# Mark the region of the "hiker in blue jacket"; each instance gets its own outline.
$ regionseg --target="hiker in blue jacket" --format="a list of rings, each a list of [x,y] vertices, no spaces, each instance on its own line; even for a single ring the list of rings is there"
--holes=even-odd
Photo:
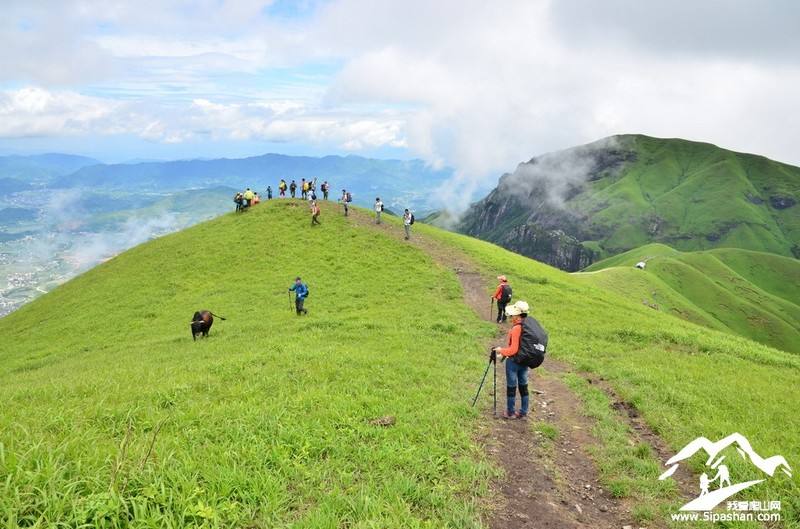
[[[304,302],[309,293],[308,286],[302,282],[300,277],[297,277],[294,284],[287,290],[295,292],[295,302],[296,312],[298,316],[302,314],[306,314],[309,312],[304,307]]]

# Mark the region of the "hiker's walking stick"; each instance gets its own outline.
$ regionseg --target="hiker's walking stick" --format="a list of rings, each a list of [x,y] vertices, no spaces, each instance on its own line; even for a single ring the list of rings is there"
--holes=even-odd
[[[480,384],[478,390],[474,399],[473,400],[472,407],[474,407],[481,391],[487,375],[491,364],[495,362],[494,356],[490,357],[490,358]]]
[[[493,383],[493,415],[496,416],[497,414],[497,405],[496,388],[497,368],[496,355],[493,362],[494,366]]]
[[[291,292],[288,292],[288,301],[289,299],[290,312],[293,309],[292,304],[291,296]]]
[[[493,311],[494,301],[495,301],[493,297],[491,298],[490,299],[490,312],[489,319],[492,320],[493,316]]]

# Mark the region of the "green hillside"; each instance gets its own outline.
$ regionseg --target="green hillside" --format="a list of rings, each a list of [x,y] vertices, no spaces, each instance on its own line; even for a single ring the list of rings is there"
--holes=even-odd
[[[577,278],[589,284],[607,288],[627,298],[705,326],[738,334],[787,351],[800,353],[800,261],[771,254],[735,249],[718,249],[701,252],[679,252],[664,245],[652,244],[613,257],[594,264],[584,273],[576,274]],[[646,261],[646,270],[638,270],[633,266],[640,261]]]
[[[594,143],[536,157],[501,178],[497,188],[467,212],[456,231],[482,238],[569,271],[576,271],[595,261],[651,243],[663,243],[682,251],[690,251],[729,247],[800,257],[800,168],[770,160],[761,156],[730,151],[710,144],[677,139],[664,139],[638,135],[623,135],[604,139]]]
[[[4,527],[479,527],[484,525],[490,477],[497,475],[477,435],[486,418],[468,405],[485,363],[485,346],[496,330],[466,307],[456,273],[428,251],[365,225],[361,212],[344,219],[333,204],[324,204],[321,227],[310,228],[306,209],[275,200],[241,215],[231,214],[133,248],[0,320],[0,524]],[[472,262],[485,276],[487,297],[498,269],[511,277],[516,298],[528,300],[551,335],[550,356],[605,379],[675,451],[699,435],[716,439],[738,430],[765,456],[780,453],[791,462],[800,461],[800,424],[792,408],[800,397],[800,357],[669,317],[549,267],[477,240],[416,224],[414,233],[440,252]],[[598,430],[595,455],[605,486],[659,517],[680,503],[674,489],[654,479],[664,469],[647,446],[632,452],[623,422],[611,430]],[[751,498],[782,498],[786,527],[800,527],[800,481],[779,474],[752,492]],[[564,378],[587,402],[586,414],[615,414],[605,396],[572,373]],[[192,312],[205,307],[228,318],[214,323],[210,339],[192,342],[188,327]],[[286,289],[295,274],[310,284],[307,318],[294,315]],[[752,478],[752,467],[731,459],[731,473]],[[383,428],[370,422],[385,415],[395,417],[395,426]],[[737,256],[733,265],[752,276],[748,263]],[[763,290],[774,288],[770,277],[758,277]],[[397,218],[384,223],[399,232]]]

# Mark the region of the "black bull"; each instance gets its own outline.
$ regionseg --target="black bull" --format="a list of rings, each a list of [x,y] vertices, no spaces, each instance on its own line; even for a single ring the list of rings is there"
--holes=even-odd
[[[193,340],[196,340],[197,336],[201,335],[204,337],[208,337],[209,332],[213,324],[214,315],[224,321],[226,318],[214,314],[210,311],[206,310],[202,310],[194,313],[194,315],[190,324]]]

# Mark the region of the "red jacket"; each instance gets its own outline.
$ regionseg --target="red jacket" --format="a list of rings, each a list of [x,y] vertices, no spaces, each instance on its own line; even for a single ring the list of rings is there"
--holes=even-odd
[[[506,357],[510,357],[515,355],[518,353],[519,349],[522,331],[522,321],[514,324],[508,334],[508,346],[499,349],[499,353]]]
[[[507,282],[503,282],[498,285],[498,286],[493,296],[494,299],[499,301],[502,297],[503,293],[503,286],[508,284]]]

